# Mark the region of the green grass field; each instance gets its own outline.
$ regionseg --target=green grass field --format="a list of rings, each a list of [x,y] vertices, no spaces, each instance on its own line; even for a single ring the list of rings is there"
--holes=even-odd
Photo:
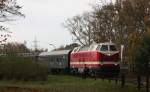
[[[0,92],[136,92],[138,91],[135,85],[129,84],[122,88],[121,87],[120,83],[116,84],[115,85],[115,81],[102,80],[100,79],[95,80],[90,78],[84,79],[83,79],[79,77],[68,76],[60,75],[50,75],[47,81],[27,81],[27,82],[11,80],[13,81],[4,81],[6,80],[0,81]],[[141,92],[143,92],[142,90]]]

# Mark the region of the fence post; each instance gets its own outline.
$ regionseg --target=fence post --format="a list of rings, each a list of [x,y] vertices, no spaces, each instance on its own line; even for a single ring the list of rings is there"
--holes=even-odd
[[[150,58],[146,63],[146,92],[149,92],[149,72],[150,62]]]
[[[141,88],[141,76],[139,74],[137,77],[138,87],[137,85],[139,92]]]
[[[147,74],[146,79],[146,92],[149,92],[149,74]]]
[[[121,87],[124,87],[125,85],[125,75],[126,74],[122,73],[121,78]]]

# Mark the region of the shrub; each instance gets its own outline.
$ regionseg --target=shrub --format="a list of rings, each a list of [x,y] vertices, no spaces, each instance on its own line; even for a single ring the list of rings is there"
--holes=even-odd
[[[48,75],[47,70],[48,70],[46,65],[43,64],[38,62],[33,61],[32,59],[20,57],[12,56],[6,56],[4,57],[0,57],[0,79],[5,79],[9,80],[13,79],[18,80],[26,80],[24,81],[31,80],[46,80]]]

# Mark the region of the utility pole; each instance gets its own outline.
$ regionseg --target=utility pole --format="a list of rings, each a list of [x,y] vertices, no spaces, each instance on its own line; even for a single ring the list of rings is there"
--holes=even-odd
[[[23,53],[27,53],[26,46],[27,48],[27,41],[24,40],[24,45],[25,47],[23,49]]]
[[[34,44],[34,51],[37,52],[38,48],[37,50],[38,46],[38,42],[40,41],[37,41],[36,35],[35,38],[33,42]]]
[[[33,42],[34,44],[34,49],[35,61],[39,60],[38,59],[38,52],[36,51],[38,51],[37,47],[38,49],[38,44],[39,40],[38,42],[35,35],[35,38]]]

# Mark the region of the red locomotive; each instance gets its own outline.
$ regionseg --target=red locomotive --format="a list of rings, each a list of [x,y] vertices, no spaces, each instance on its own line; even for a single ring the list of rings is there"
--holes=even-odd
[[[105,42],[107,43],[102,43],[89,46],[83,46],[75,48],[71,53],[70,58],[70,67],[72,71],[72,72],[76,72],[81,73],[83,72],[85,68],[88,69],[88,74],[98,73],[99,74],[116,74],[118,75],[120,70],[119,57],[119,52],[116,48],[116,45],[114,43],[110,42]]]

